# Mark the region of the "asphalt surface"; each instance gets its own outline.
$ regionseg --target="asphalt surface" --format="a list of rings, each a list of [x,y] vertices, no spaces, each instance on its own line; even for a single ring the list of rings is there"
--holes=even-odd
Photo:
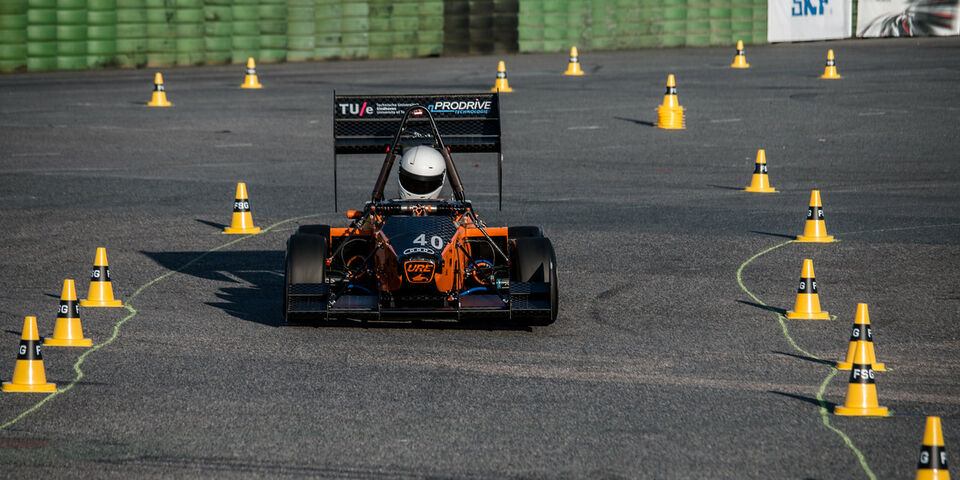
[[[942,416],[948,451],[956,452],[960,433],[960,121],[960,38],[831,42],[749,47],[750,70],[730,70],[733,48],[581,53],[585,77],[564,77],[565,54],[504,56],[513,93],[503,95],[505,174],[503,211],[497,211],[495,165],[490,155],[457,156],[467,194],[488,224],[542,224],[557,249],[562,310],[556,324],[529,330],[432,324],[316,328],[280,326],[283,248],[299,223],[347,224],[333,209],[331,125],[333,89],[343,93],[481,92],[493,85],[497,56],[259,65],[263,91],[242,91],[240,66],[165,69],[166,92],[174,108],[147,109],[154,70],[0,75],[0,361],[0,379],[11,379],[24,315],[38,315],[41,336],[52,333],[62,280],[73,277],[84,298],[96,247],[107,247],[115,292],[128,309],[82,309],[83,330],[96,349],[45,348],[46,376],[61,389],[54,395],[0,393],[0,477],[429,478],[908,478],[915,473],[926,414]],[[878,359],[889,367],[876,381],[880,404],[893,410],[889,418],[836,417],[828,412],[844,399],[849,374],[831,366],[845,354],[857,302],[868,302]],[[803,258],[813,258],[822,306],[835,317],[829,321],[788,320]],[[340,173],[340,208],[355,208],[371,193],[380,157],[347,158]],[[652,127],[668,73],[675,73],[688,129],[669,131]],[[223,236],[238,181],[246,181],[259,236]],[[790,243],[801,232],[811,190],[820,188],[831,244]],[[765,148],[774,194],[745,194],[758,148]],[[841,80],[820,80],[827,48],[834,48]]]

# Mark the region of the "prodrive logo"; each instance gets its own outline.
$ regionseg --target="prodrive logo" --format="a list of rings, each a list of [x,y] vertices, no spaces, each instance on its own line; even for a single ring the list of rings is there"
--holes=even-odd
[[[493,103],[488,100],[482,101],[476,99],[474,100],[466,100],[438,101],[431,105],[428,105],[428,109],[434,113],[476,114],[485,114],[489,112]]]

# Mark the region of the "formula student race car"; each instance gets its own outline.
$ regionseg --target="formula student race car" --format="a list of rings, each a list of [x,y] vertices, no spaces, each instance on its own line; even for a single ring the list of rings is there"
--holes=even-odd
[[[346,213],[351,222],[346,228],[303,224],[288,240],[285,261],[283,314],[288,323],[315,320],[422,320],[439,319],[523,325],[547,325],[555,322],[558,312],[558,290],[555,253],[552,244],[539,227],[488,227],[479,219],[465,192],[450,152],[498,152],[498,173],[502,164],[498,94],[467,95],[334,96],[334,173],[337,154],[386,152],[371,198],[361,210]],[[454,198],[447,200],[388,200],[383,193],[396,158],[407,148],[428,145],[441,153]]]

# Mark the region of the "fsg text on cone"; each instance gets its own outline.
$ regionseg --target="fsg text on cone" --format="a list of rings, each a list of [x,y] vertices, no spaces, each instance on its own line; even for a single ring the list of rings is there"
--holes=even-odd
[[[798,288],[798,292],[794,309],[786,312],[786,317],[792,319],[830,320],[830,316],[828,312],[821,310],[817,283],[814,272],[812,259],[804,259]]]
[[[865,349],[867,361],[872,365],[875,371],[885,371],[885,364],[877,362],[873,340],[871,323],[869,318],[868,307],[866,303],[858,303],[855,320],[851,331],[851,335],[845,360],[841,362],[837,362],[836,368],[840,370],[851,370],[853,363],[855,354],[859,344]]]
[[[919,457],[915,480],[949,480],[949,475],[944,437],[943,436],[940,417],[936,416],[928,416],[926,420],[924,436]]]
[[[71,279],[66,279],[64,283],[58,309],[58,314],[55,325],[53,336],[45,338],[43,344],[47,346],[70,347],[87,347],[92,346],[92,340],[83,336],[79,303],[76,295],[75,282]]]
[[[113,289],[107,257],[106,250],[104,247],[97,247],[95,260],[91,275],[90,285],[87,298],[80,301],[80,305],[86,307],[122,307],[122,302],[114,297]]]
[[[798,236],[796,241],[801,242],[825,243],[834,242],[834,237],[827,234],[822,204],[819,190],[812,190],[803,234]]]
[[[223,233],[228,234],[255,234],[260,232],[260,228],[254,226],[249,201],[247,194],[245,183],[241,182],[237,185],[232,217],[231,225],[225,228]]]
[[[878,401],[877,389],[875,380],[876,376],[871,364],[867,363],[866,352],[862,345],[858,345],[849,381],[844,405],[835,407],[834,414],[844,416],[888,416],[888,408],[879,406]]]
[[[36,318],[35,316],[27,316],[24,321],[23,329],[13,376],[12,380],[8,382],[3,382],[2,390],[6,392],[51,393],[56,391],[56,384],[47,382],[43,363]]]

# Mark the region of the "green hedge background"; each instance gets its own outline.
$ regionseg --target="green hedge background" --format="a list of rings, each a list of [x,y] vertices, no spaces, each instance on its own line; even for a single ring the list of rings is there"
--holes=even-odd
[[[459,55],[519,52],[561,52],[576,44],[582,51],[654,47],[733,45],[738,39],[750,44],[766,42],[766,0],[265,0],[0,0],[0,72],[157,67],[184,65],[244,63],[249,56],[266,63],[270,62],[370,58],[405,58],[438,55]]]

